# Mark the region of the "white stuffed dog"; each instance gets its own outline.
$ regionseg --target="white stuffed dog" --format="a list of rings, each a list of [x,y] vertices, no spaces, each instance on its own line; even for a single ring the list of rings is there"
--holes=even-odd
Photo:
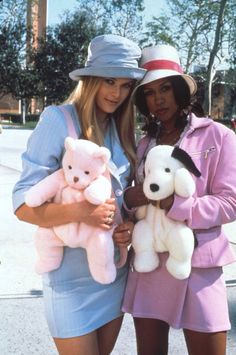
[[[135,269],[139,272],[149,272],[155,269],[159,266],[159,260],[157,252],[170,252],[166,264],[167,269],[172,276],[178,279],[183,279],[188,278],[191,271],[191,259],[195,244],[194,235],[191,229],[184,223],[168,218],[165,211],[159,207],[159,203],[157,202],[155,206],[151,203],[145,206],[139,207],[137,211],[136,216],[139,220],[136,224],[133,232],[132,243],[135,253],[134,264]],[[183,150],[179,148],[166,145],[160,145],[151,149],[147,155],[145,163],[145,177],[143,185],[143,190],[146,197],[152,201],[159,201],[170,196],[174,193],[182,197],[189,197],[195,192],[195,184],[190,172],[199,177],[200,173],[194,164],[190,156]]]

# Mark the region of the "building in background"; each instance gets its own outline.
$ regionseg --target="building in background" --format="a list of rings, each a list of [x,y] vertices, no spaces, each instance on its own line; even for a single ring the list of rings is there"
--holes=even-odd
[[[46,36],[47,16],[47,0],[27,0],[27,27],[32,29],[31,35],[27,37],[27,47],[32,47],[37,49],[38,45],[38,39]],[[41,111],[43,106],[39,99],[31,99],[30,108],[30,113],[33,114],[37,113]]]
[[[27,46],[32,46],[37,49],[38,43],[38,38],[46,35],[47,17],[47,0],[27,0],[27,10],[26,19],[27,27],[32,27],[32,35],[27,37]],[[18,101],[11,97],[11,95],[7,95],[0,100],[0,113],[6,113],[17,114],[22,112],[22,106],[21,108],[22,103]],[[32,99],[30,107],[31,107],[31,113],[35,113],[41,105],[36,99]]]
[[[231,88],[225,79],[227,71],[216,71],[215,79],[213,83],[212,92],[212,117],[215,119],[232,118],[232,106],[236,112],[235,95],[233,98]],[[26,16],[27,26],[32,27],[32,34],[26,38],[28,48],[30,47],[37,48],[38,44],[38,38],[42,37],[46,35],[47,17],[47,0],[27,0],[27,12]],[[3,99],[0,100],[0,114],[5,113],[18,114],[24,111],[22,108],[22,103],[15,100],[10,95],[6,95]],[[204,96],[205,84],[205,80],[200,73],[206,69],[204,65],[195,66],[192,74],[198,83],[198,94],[199,102],[201,103]],[[30,108],[30,113],[37,113],[41,111],[43,105],[40,100],[32,99],[29,106]]]
[[[27,45],[30,46],[37,48],[38,44],[38,43],[37,39],[46,35],[47,17],[47,0],[28,0],[27,3],[27,27],[31,27],[32,28],[33,38],[28,38],[27,41]]]

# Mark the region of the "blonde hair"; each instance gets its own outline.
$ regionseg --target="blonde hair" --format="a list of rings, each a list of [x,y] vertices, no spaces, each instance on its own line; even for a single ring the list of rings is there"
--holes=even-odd
[[[68,103],[74,104],[77,110],[78,115],[81,127],[82,134],[82,138],[90,140],[100,145],[104,145],[103,133],[98,123],[96,115],[95,97],[100,87],[101,83],[104,79],[99,77],[85,76],[79,82],[75,89],[66,101]],[[134,107],[130,99],[131,92],[121,106],[116,110],[112,116],[115,120],[117,130],[121,144],[131,165],[131,173],[130,178],[133,178],[136,160],[135,147],[135,122]]]

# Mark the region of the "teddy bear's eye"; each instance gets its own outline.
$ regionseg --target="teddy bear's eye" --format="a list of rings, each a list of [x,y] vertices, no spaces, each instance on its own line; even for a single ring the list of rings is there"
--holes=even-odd
[[[72,167],[71,164],[70,166],[69,164],[68,169],[70,169],[71,171]]]
[[[169,173],[171,170],[169,168],[165,168],[165,172]]]
[[[88,171],[83,172],[87,175],[89,175],[91,173]]]

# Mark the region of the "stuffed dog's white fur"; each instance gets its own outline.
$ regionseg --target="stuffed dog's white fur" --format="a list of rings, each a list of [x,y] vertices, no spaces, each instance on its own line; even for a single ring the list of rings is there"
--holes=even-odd
[[[159,201],[166,198],[174,193],[182,197],[189,197],[195,192],[195,183],[190,173],[181,162],[172,156],[174,148],[172,146],[160,145],[151,149],[147,155],[145,163],[145,177],[143,187],[144,193],[148,199],[158,201],[155,206],[151,203],[146,206],[139,207],[136,214],[137,219],[139,219],[134,228],[132,239],[132,244],[135,251],[134,266],[138,272],[149,272],[155,269],[159,266],[159,261],[158,252],[170,252],[166,264],[167,269],[172,276],[178,279],[184,279],[188,277],[191,271],[191,259],[194,248],[194,236],[192,230],[184,223],[167,218],[165,210],[159,208]]]

